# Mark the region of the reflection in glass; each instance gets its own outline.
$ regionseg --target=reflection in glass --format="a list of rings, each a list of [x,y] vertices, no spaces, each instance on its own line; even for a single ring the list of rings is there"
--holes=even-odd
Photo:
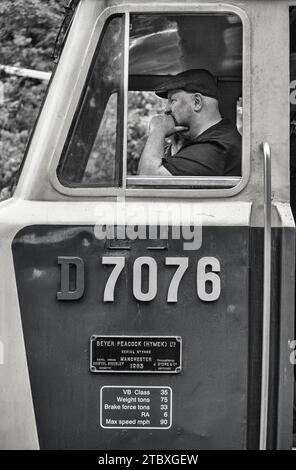
[[[122,99],[121,86],[122,74],[123,24],[121,15],[110,18],[105,28],[102,38],[98,46],[95,57],[78,111],[74,118],[68,144],[58,169],[58,176],[62,183],[68,185],[87,185],[107,186],[119,184],[119,158],[120,143],[119,128],[120,120],[117,111]]]

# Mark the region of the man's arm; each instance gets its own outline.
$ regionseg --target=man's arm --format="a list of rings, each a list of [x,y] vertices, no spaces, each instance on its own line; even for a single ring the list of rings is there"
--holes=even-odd
[[[174,176],[223,176],[227,158],[227,153],[222,146],[214,142],[206,142],[204,143],[196,143],[183,148],[172,158],[166,161],[165,166],[170,173]]]
[[[162,159],[164,156],[164,150],[165,138],[177,132],[185,131],[187,127],[180,126],[176,126],[172,117],[168,115],[153,116],[150,124],[149,135],[140,159],[138,170],[138,175],[157,176],[171,176],[171,174],[162,164]]]

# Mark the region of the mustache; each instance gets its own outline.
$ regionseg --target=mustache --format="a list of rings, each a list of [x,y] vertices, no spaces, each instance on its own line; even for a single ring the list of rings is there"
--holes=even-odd
[[[171,116],[173,119],[175,126],[179,126],[179,124],[175,117],[176,116],[171,115]]]
[[[171,117],[172,117],[172,118],[174,122],[175,126],[179,126],[180,125],[173,114],[170,112],[165,112],[165,114]]]
[[[180,126],[185,126],[187,128],[186,131],[190,130],[188,126],[183,124],[184,123],[179,123],[175,117],[172,113],[173,112],[169,111],[164,114],[169,116],[173,119],[175,127]],[[181,131],[181,133],[176,132],[174,135],[179,137],[180,140],[184,140],[182,139],[184,138],[183,133],[185,131]]]

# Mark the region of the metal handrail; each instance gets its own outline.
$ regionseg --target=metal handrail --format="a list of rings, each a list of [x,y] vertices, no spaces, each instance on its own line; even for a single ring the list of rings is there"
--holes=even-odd
[[[271,314],[270,310],[271,282],[271,151],[268,142],[263,142],[262,147],[264,158],[264,274],[263,297],[263,319],[262,342],[262,361],[261,384],[261,399],[260,422],[260,450],[265,450],[267,447],[268,411],[269,374],[270,339],[270,318]]]
[[[49,81],[51,77],[51,72],[47,72],[31,69],[20,67],[6,65],[0,64],[0,71],[3,71],[5,74],[10,75],[14,75],[19,76],[36,79],[43,81]]]

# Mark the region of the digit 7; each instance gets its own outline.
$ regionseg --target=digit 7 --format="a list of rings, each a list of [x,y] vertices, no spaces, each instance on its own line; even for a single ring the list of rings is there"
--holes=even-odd
[[[102,259],[102,264],[109,265],[115,265],[115,266],[110,275],[106,283],[105,289],[104,292],[104,299],[103,297],[104,302],[114,302],[114,294],[115,286],[119,276],[123,269],[125,265],[125,257],[113,257],[103,256]]]
[[[180,282],[184,274],[188,267],[188,257],[166,257],[165,260],[165,264],[168,265],[174,265],[178,266],[171,280],[170,286],[169,286],[167,298],[167,302],[177,302],[178,298],[178,290]]]

